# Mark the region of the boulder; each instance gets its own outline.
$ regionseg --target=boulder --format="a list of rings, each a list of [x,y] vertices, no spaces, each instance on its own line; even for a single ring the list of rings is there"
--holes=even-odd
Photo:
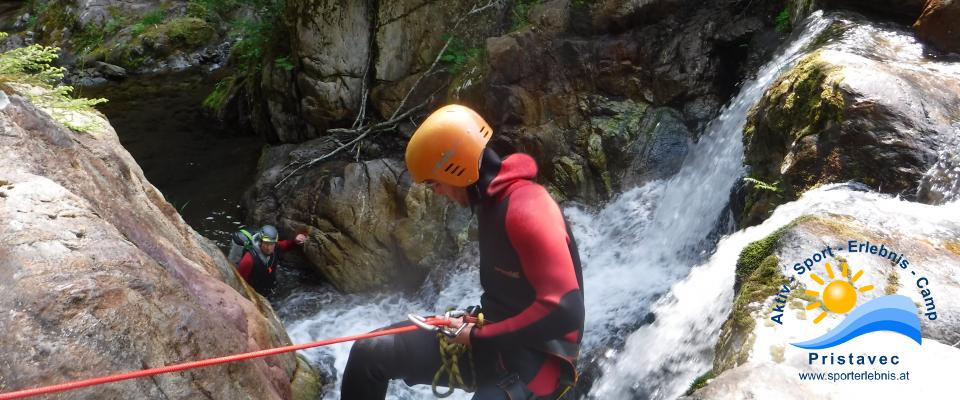
[[[921,48],[909,32],[891,30],[866,22],[842,22],[838,21],[823,34],[836,36],[818,43],[831,43],[809,53],[773,84],[750,113],[744,131],[745,155],[752,179],[741,223],[752,224],[764,219],[777,204],[794,199],[806,189],[827,183],[855,180],[866,184],[875,190],[915,199],[919,182],[938,160],[938,153],[954,140],[958,118],[955,111],[960,105],[960,73],[950,69],[937,67],[936,62],[924,59]],[[881,34],[893,35],[907,45],[891,47]]]
[[[927,0],[922,13],[913,25],[918,37],[932,44],[944,52],[960,53],[960,7],[960,1],[952,0]]]
[[[258,224],[274,223],[285,233],[305,232],[309,239],[303,250],[310,262],[324,278],[344,292],[355,292],[389,288],[413,288],[418,286],[432,268],[446,262],[457,254],[467,238],[467,230],[471,220],[469,211],[436,196],[423,185],[412,185],[402,161],[390,159],[379,159],[357,162],[331,161],[306,168],[289,177],[276,189],[277,184],[295,169],[294,160],[305,162],[328,152],[337,146],[322,137],[299,145],[276,146],[265,151],[255,184],[243,197],[248,219]]]
[[[269,304],[245,284],[215,245],[199,236],[147,180],[106,121],[98,117],[100,128],[87,133],[72,132],[19,96],[0,96],[0,147],[5,149],[0,155],[0,289],[0,388],[5,391],[243,352],[266,349],[291,343]],[[291,383],[297,363],[293,353],[256,360],[66,392],[62,398],[190,398],[287,399],[292,397]]]

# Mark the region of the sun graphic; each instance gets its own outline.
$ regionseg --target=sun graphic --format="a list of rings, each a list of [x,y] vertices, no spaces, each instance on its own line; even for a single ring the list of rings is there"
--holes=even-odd
[[[830,312],[842,314],[849,312],[856,304],[858,295],[857,292],[864,293],[874,289],[873,285],[867,285],[857,289],[853,284],[862,276],[864,271],[860,270],[853,275],[848,281],[843,279],[849,277],[849,268],[847,262],[841,262],[841,279],[836,279],[830,263],[825,264],[826,271],[830,282],[824,287],[822,298],[820,292],[809,290],[804,290],[807,295],[820,298],[820,301],[813,302],[806,307],[808,311],[816,309],[823,306]],[[814,273],[811,273],[811,278],[822,286],[826,283],[823,279]],[[813,320],[814,324],[818,323],[827,316],[827,312],[823,311]]]

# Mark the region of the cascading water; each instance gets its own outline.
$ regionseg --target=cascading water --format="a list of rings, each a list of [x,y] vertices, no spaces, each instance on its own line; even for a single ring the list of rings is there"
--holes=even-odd
[[[728,293],[715,299],[717,303],[730,303],[732,283],[719,278],[722,273],[690,268],[707,258],[714,246],[711,233],[716,230],[734,183],[743,174],[741,134],[748,111],[783,69],[788,68],[802,50],[829,23],[819,12],[812,15],[787,48],[760,70],[755,80],[744,85],[740,93],[709,126],[705,134],[689,153],[680,172],[668,181],[654,181],[624,193],[597,214],[573,208],[566,210],[580,245],[583,258],[587,314],[584,353],[601,345],[618,345],[619,338],[631,331],[652,310],[657,320],[631,336],[617,366],[607,369],[592,394],[599,398],[627,398],[630,394],[659,398],[673,398],[704,368],[709,357],[709,349],[704,347],[705,338],[712,337],[724,315],[703,319],[673,317],[683,292],[698,290],[691,281],[705,280],[714,286],[726,288]],[[456,265],[471,265],[445,273],[442,285],[432,278],[415,298],[398,295],[385,295],[371,300],[362,296],[344,296],[321,292],[295,294],[281,302],[279,313],[286,320],[290,337],[298,343],[369,330],[385,325],[410,312],[432,313],[453,306],[479,301],[480,290],[475,251],[463,256]],[[339,378],[349,351],[349,343],[302,352],[311,362],[322,366],[327,374]],[[430,391],[422,387],[411,389],[400,383],[391,385],[390,394],[397,398],[419,398]],[[311,316],[297,310],[305,303],[321,311]],[[326,398],[339,398],[335,382],[326,392]],[[636,355],[632,350],[637,347],[648,347]],[[632,387],[632,382],[642,382],[642,386]],[[469,398],[461,392],[454,398]]]
[[[931,204],[942,204],[960,199],[960,122],[955,126],[956,132],[954,142],[948,144],[940,151],[937,161],[921,180],[918,196],[921,200]]]
[[[687,276],[686,280],[674,286],[668,295],[657,300],[652,309],[655,321],[631,334],[623,351],[612,364],[604,368],[604,375],[593,388],[591,396],[598,398],[676,398],[696,376],[705,372],[711,356],[709,338],[713,338],[725,315],[699,314],[700,318],[693,317],[680,301],[698,296],[700,282],[723,288],[714,301],[731,303],[733,281],[721,279],[723,271],[690,270],[711,248],[712,243],[704,243],[726,204],[735,181],[742,175],[742,133],[748,112],[783,70],[789,69],[804,49],[830,22],[818,12],[811,15],[791,43],[761,69],[754,80],[744,84],[740,92],[708,127],[704,136],[691,152],[679,173],[667,182],[653,184],[663,187],[662,194],[653,196],[657,205],[651,220],[632,242],[624,242],[616,231],[596,242],[597,247],[585,246],[589,269],[585,269],[588,328],[585,338],[602,338],[617,320],[603,321],[590,317],[627,314],[627,321],[637,321],[633,312],[643,305],[634,300],[662,294],[680,277]],[[621,202],[642,203],[630,197],[647,192],[645,187],[628,192],[608,208],[619,207]],[[604,287],[603,292],[591,296],[590,282],[596,282]],[[611,281],[618,290],[608,290]]]

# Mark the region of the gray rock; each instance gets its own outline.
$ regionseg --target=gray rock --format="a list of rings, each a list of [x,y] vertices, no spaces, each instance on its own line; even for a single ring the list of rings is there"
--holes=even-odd
[[[127,75],[127,70],[119,66],[98,61],[94,63],[94,64],[98,72],[107,77],[113,79],[124,79]]]
[[[290,160],[306,161],[329,152],[336,144],[322,138],[295,145],[275,146],[265,151],[255,185],[243,197],[249,219],[257,224],[274,223],[285,233],[306,232],[310,239],[303,249],[309,260],[325,278],[342,291],[354,292],[396,287],[408,288],[417,287],[431,269],[456,255],[466,239],[466,230],[469,224],[469,211],[439,198],[422,185],[412,185],[401,161],[386,159],[349,163],[335,161],[317,164],[288,179],[277,190],[273,187],[294,168],[283,168]]]

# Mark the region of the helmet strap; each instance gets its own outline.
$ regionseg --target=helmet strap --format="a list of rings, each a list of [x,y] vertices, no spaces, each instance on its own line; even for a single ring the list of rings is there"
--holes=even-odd
[[[487,193],[487,189],[492,181],[499,173],[501,166],[501,158],[492,148],[486,147],[481,156],[479,171],[479,180],[466,188],[471,207],[478,205],[491,199]]]

